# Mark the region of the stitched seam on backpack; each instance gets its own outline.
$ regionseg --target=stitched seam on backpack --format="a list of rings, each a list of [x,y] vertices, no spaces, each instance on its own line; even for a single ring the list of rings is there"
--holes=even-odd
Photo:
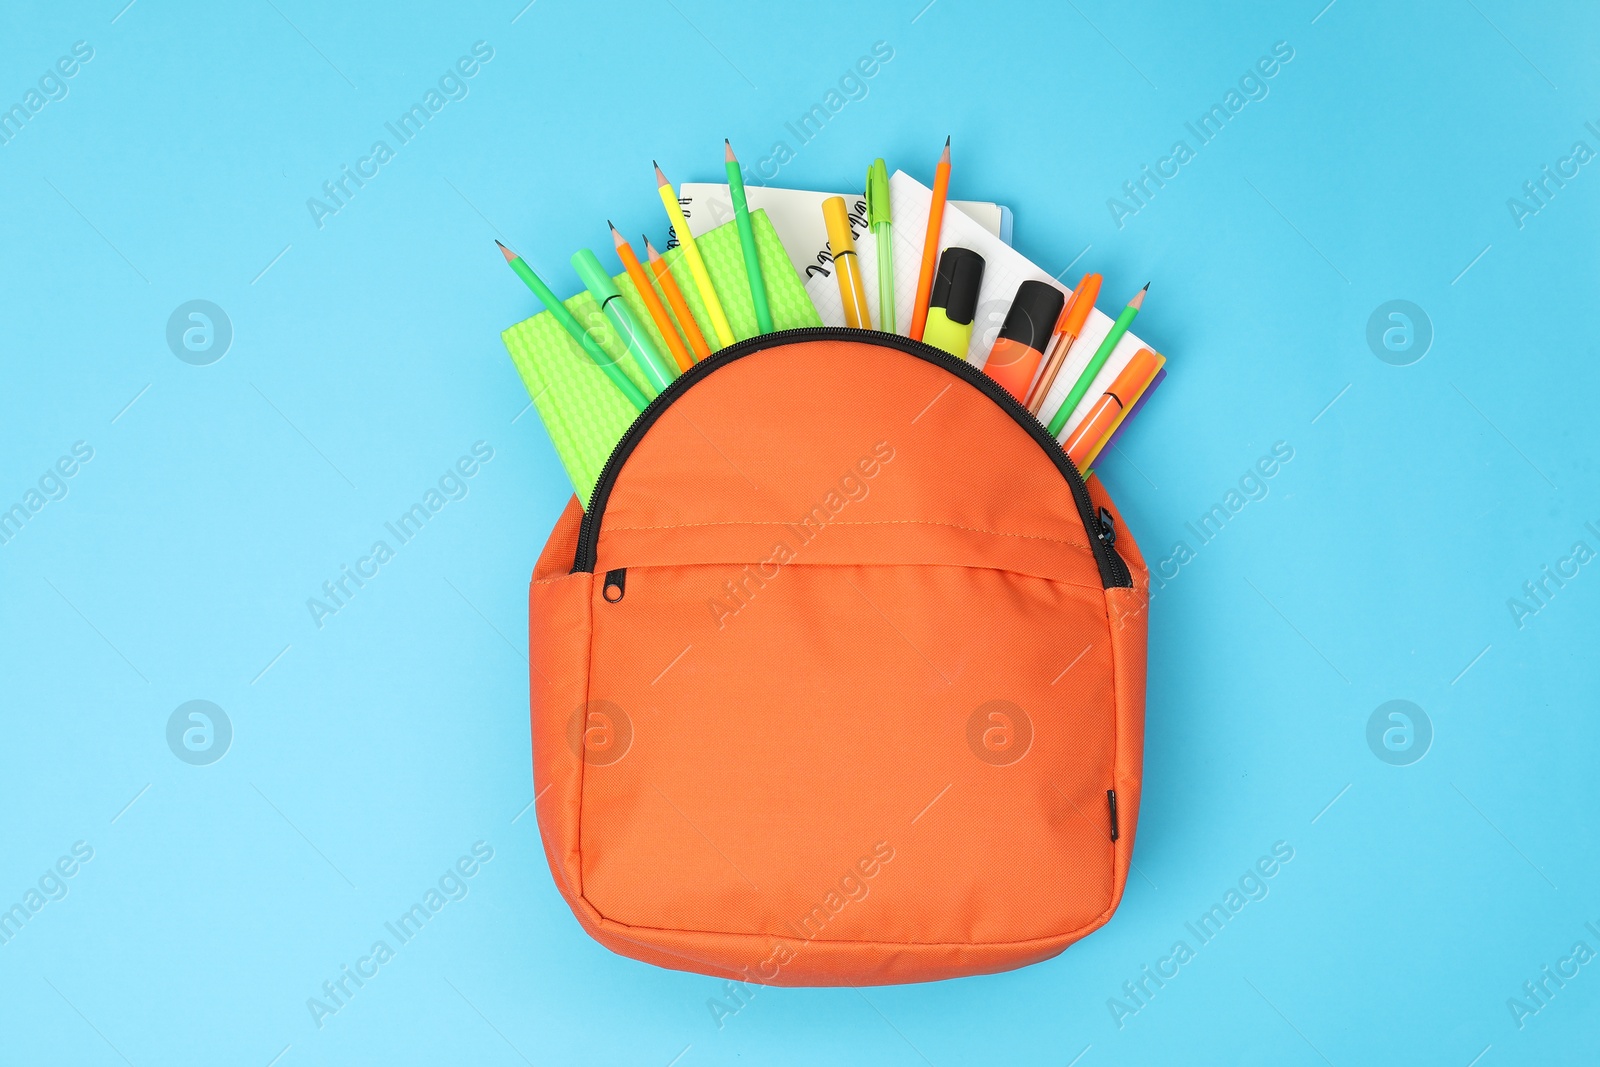
[[[1068,943],[1078,940],[1102,926],[1113,912],[1110,908],[1070,930],[1010,941],[928,941],[835,939],[819,938],[807,941],[805,945],[929,949],[956,948],[1000,949],[1045,945],[1066,939]],[[634,925],[606,916],[595,907],[595,914],[619,937],[622,930],[685,935],[696,935],[770,941],[783,935],[760,931],[733,931]],[[681,954],[651,941],[637,941],[637,943],[656,951],[675,956]],[[702,957],[683,955],[684,958],[704,963]]]
[[[961,530],[995,536],[1039,541],[1082,549],[1089,548],[1088,542],[1069,541],[1033,534],[1014,533],[967,526],[954,523],[931,522],[924,520],[881,520],[872,522],[850,521],[833,521],[823,524],[822,528],[837,526],[859,526],[914,525]],[[797,523],[753,521],[729,521],[648,526],[611,526],[607,528],[612,532],[627,531],[661,531],[720,526],[770,526],[789,527]]]
[[[535,579],[532,584],[540,586],[546,586],[569,580],[587,578],[592,578],[593,572],[573,572],[542,579]]]

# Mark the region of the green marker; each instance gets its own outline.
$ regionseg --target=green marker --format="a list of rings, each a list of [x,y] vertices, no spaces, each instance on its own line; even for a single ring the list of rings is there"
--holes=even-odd
[[[876,255],[880,298],[879,325],[884,332],[896,333],[895,294],[892,260],[892,223],[888,173],[885,160],[878,157],[870,167],[867,175],[865,195],[870,229],[876,236]]]
[[[522,258],[497,240],[504,257],[513,270],[566,331],[608,378],[640,412],[649,404],[649,399],[604,350],[594,340],[580,324],[564,304]]]
[[[747,203],[740,167],[729,142],[725,138],[725,168],[752,299],[758,332],[764,334],[773,332],[774,328],[765,283]]]
[[[583,249],[571,256],[572,265],[591,294],[599,304],[626,345],[636,364],[656,392],[666,388],[676,374],[676,368],[668,364],[647,335],[643,333],[612,278],[591,250]]]
[[[1148,282],[1119,314],[1108,333],[1050,422],[1048,429],[1052,437],[1058,437],[1068,420],[1091,386],[1095,377],[1103,367],[1139,312],[1149,287]]]

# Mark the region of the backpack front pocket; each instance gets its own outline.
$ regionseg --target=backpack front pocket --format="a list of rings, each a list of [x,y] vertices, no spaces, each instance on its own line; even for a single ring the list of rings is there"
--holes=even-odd
[[[626,718],[632,741],[625,759],[589,761],[583,773],[581,843],[584,895],[603,916],[628,926],[907,943],[1017,942],[1083,927],[1107,909],[1112,895],[1114,851],[1106,793],[1113,787],[1116,725],[1105,598],[1099,586],[995,569],[985,545],[962,536],[942,564],[889,562],[908,543],[902,531],[873,530],[881,552],[871,554],[854,528],[841,549],[828,526],[806,544],[775,540],[773,553],[753,564],[629,565],[621,599],[598,593],[592,607],[590,698]],[[869,879],[857,861],[879,854]],[[856,562],[814,562],[843,553]]]

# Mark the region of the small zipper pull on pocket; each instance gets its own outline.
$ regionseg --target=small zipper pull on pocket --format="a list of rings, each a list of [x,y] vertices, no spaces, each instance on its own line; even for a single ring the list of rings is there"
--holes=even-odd
[[[1109,548],[1115,545],[1116,531],[1113,517],[1110,511],[1103,506],[1098,509],[1099,540]]]
[[[620,568],[606,572],[602,592],[603,598],[610,603],[616,603],[622,600],[625,594],[626,574],[626,568]]]

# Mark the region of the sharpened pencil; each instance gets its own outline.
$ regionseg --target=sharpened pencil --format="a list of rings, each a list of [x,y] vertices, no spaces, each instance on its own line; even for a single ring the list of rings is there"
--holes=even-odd
[[[643,239],[651,271],[661,286],[662,291],[693,353],[696,362],[710,355],[710,348],[693,316],[684,296],[663,256],[653,246],[646,235]]]
[[[565,330],[616,387],[638,410],[643,411],[650,401],[611,357],[604,352],[550,288],[521,257],[497,240],[496,243],[509,265]]]
[[[1116,347],[1139,313],[1149,288],[1149,282],[1132,298],[1114,322],[1110,330],[1080,375],[1077,381],[1053,417],[1048,427],[1051,436],[1058,437]]]
[[[774,326],[745,191],[739,164],[729,141],[725,139],[725,168],[746,270],[758,332],[762,334],[773,332]]]
[[[721,347],[726,347],[736,340],[707,268],[693,237],[674,190],[659,166],[655,164],[658,192],[679,240],[686,261]]]
[[[924,334],[932,288],[939,252],[943,215],[948,192],[950,172],[950,139],[947,135],[947,141],[936,168],[928,215],[917,288],[909,334],[912,339],[921,340]]]
[[[661,335],[680,371],[687,370],[693,363],[688,350],[680,338],[666,309],[633,250],[614,225],[608,221],[617,253],[658,331]]]

